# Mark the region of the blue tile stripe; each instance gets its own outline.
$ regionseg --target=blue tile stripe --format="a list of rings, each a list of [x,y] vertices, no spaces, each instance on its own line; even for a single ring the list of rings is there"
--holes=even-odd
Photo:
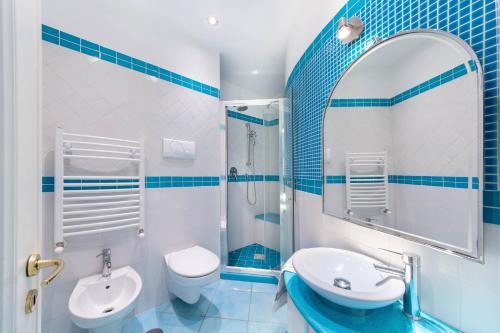
[[[367,98],[347,99],[332,99],[330,106],[333,107],[392,107],[409,99],[415,97],[428,91],[437,88],[461,77],[468,73],[467,68],[465,64],[462,64],[451,69],[405,91],[391,98],[365,99]],[[474,66],[474,70],[471,69],[472,72],[477,70],[473,61],[472,60],[468,62],[468,66]]]
[[[217,176],[147,176],[145,186],[147,188],[169,188],[192,187],[220,186],[220,178]]]
[[[279,125],[279,119],[275,119],[271,120],[263,120],[264,124],[264,126],[270,126],[268,127],[275,126]]]
[[[499,33],[498,28],[499,2],[494,0],[457,1],[453,0],[397,0],[393,1],[379,0],[348,0],[346,3],[310,44],[294,67],[287,81],[285,95],[293,110],[293,125],[290,118],[285,118],[287,130],[292,128],[293,138],[288,142],[293,142],[293,154],[287,157],[287,166],[293,166],[293,170],[288,169],[286,174],[296,177],[291,183],[299,183],[297,190],[322,195],[321,187],[307,185],[322,179],[322,163],[321,132],[323,113],[333,86],[344,71],[373,41],[376,35],[382,39],[400,32],[415,29],[434,29],[448,32],[459,37],[471,46],[478,58],[484,74],[484,176],[481,186],[488,193],[498,191],[498,153],[499,71],[498,48]],[[335,37],[339,18],[358,15],[365,24],[365,30],[359,39],[347,45],[341,44]],[[484,222],[497,223],[500,206],[484,206]],[[467,63],[471,71],[477,70],[479,64]]]
[[[145,188],[163,188],[186,187],[220,186],[220,182],[219,177],[207,176],[145,176]],[[97,179],[89,180],[79,179],[65,180],[64,184],[72,184],[72,186],[64,187],[65,190],[94,190],[117,189],[137,188],[137,185],[125,186],[127,185],[113,186],[113,183],[120,182],[120,183],[131,182],[133,181],[129,179]],[[42,192],[54,192],[54,177],[50,176],[42,176]],[[81,184],[81,186],[74,186],[74,184]]]
[[[346,182],[346,176],[342,175],[327,175],[325,178],[326,184],[345,184]]]
[[[270,127],[271,126],[275,126],[279,124],[279,119],[267,120],[262,119],[257,117],[246,115],[239,112],[231,111],[227,111],[227,116],[230,118],[252,123],[256,124]]]
[[[478,177],[474,177],[448,176],[426,176],[404,175],[389,175],[388,178],[389,183],[394,184],[416,185],[421,186],[446,187],[451,188],[468,189],[470,183],[470,188],[475,190],[479,189],[479,181]],[[346,176],[342,175],[331,175],[326,177],[326,184],[346,184]],[[364,177],[358,182],[367,183],[379,182],[382,180],[377,177],[369,177],[369,179]]]
[[[46,25],[42,24],[42,40],[91,56],[98,58],[103,60],[159,79],[168,82],[217,98],[221,97],[219,89],[168,70],[144,61],[116,51],[101,45],[89,41]]]
[[[42,179],[42,192],[54,192],[54,177],[48,176],[43,176]]]
[[[370,99],[366,98],[344,99],[337,99],[339,98],[331,100],[330,107],[336,108],[349,107],[391,107],[393,106],[391,98],[372,98]]]
[[[247,282],[265,283],[270,284],[278,284],[278,278],[274,276],[258,275],[241,273],[227,272],[224,271],[220,273],[220,278],[224,280],[242,281]]]
[[[124,189],[139,188],[139,185],[128,185],[130,186],[124,185],[115,186],[112,184],[117,182],[124,183],[130,183],[134,180],[126,179],[122,179],[116,178],[118,179],[89,179],[91,180],[83,179],[78,179],[64,180],[64,184],[70,184],[73,186],[64,186],[64,190],[95,190],[118,189]],[[78,184],[79,186],[75,186]],[[43,179],[42,182],[43,185]]]
[[[235,180],[235,178],[230,176],[231,175],[227,175],[228,182],[240,182],[255,181],[259,182],[263,181],[268,182],[278,182],[280,178],[279,179],[279,175],[238,175]]]
[[[255,123],[253,124],[263,125],[264,122],[263,119],[247,115],[237,112],[231,111],[227,111],[227,116],[230,118],[241,120],[246,122]]]

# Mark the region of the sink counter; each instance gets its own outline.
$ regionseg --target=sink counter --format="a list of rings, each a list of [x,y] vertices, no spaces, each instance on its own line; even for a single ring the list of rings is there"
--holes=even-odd
[[[297,274],[289,272],[285,272],[285,283],[287,288],[289,300],[293,301],[292,311],[297,310],[310,328],[315,332],[322,333],[459,333],[460,331],[430,316],[423,314],[423,318],[419,321],[412,321],[403,314],[401,310],[401,304],[397,302],[385,307],[373,310],[359,310],[346,308],[333,303],[325,299],[317,294],[303,282]],[[300,332],[300,330],[296,328],[302,326],[294,324],[291,330],[289,326],[289,333]]]

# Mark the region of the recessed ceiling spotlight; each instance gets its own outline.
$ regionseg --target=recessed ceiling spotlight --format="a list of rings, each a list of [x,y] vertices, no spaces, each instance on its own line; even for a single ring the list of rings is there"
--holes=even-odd
[[[210,16],[207,18],[207,22],[211,25],[213,26],[218,25],[219,21],[216,16]]]
[[[253,75],[258,75],[260,73],[259,70],[252,70],[251,73]]]
[[[344,44],[351,42],[359,37],[363,31],[364,27],[363,23],[358,17],[354,16],[347,20],[344,16],[339,20],[337,34],[336,32],[336,37]]]

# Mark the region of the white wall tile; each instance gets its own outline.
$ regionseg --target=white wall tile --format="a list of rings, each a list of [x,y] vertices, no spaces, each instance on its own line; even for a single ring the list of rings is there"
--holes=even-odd
[[[152,82],[148,76],[102,61],[92,63],[87,56],[43,42],[44,67],[43,104],[43,175],[53,176],[53,156],[55,128],[59,126],[77,133],[144,140],[146,156],[146,175],[217,176],[219,172],[219,160],[213,157],[220,154],[218,99],[162,81]],[[43,319],[43,332],[83,332],[71,323],[67,305],[71,292],[79,278],[101,272],[102,261],[94,257],[105,247],[111,247],[113,267],[129,265],[138,271],[143,280],[143,288],[136,311],[140,312],[168,301],[170,297],[166,287],[163,254],[198,244],[219,254],[219,234],[220,202],[219,187],[195,187],[191,188],[163,188],[146,190],[146,237],[140,240],[132,230],[67,239],[66,249],[61,256],[66,264],[63,274],[48,288],[44,290]],[[197,158],[193,161],[163,160],[161,142],[162,136],[197,142]],[[53,257],[53,193],[43,193],[43,257]]]

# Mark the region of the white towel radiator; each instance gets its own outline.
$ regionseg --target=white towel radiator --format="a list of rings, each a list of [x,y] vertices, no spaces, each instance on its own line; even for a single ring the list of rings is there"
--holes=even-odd
[[[346,212],[349,216],[354,214],[353,210],[357,208],[379,208],[386,214],[390,213],[389,207],[388,184],[387,157],[387,152],[374,152],[370,153],[347,153],[345,158],[346,176],[346,186],[347,208]]]
[[[57,128],[55,143],[55,189],[54,232],[55,250],[58,254],[64,250],[65,239],[70,237],[95,234],[132,228],[137,229],[138,235],[141,239],[144,235],[144,147],[142,141],[136,141],[71,133],[67,133],[61,128]],[[73,160],[79,160],[89,163],[118,163],[128,171],[126,175],[110,173],[108,168],[102,167],[102,174],[70,175],[70,169],[82,170],[86,168],[79,166],[77,168],[72,165]],[[94,171],[86,173],[97,173]]]

